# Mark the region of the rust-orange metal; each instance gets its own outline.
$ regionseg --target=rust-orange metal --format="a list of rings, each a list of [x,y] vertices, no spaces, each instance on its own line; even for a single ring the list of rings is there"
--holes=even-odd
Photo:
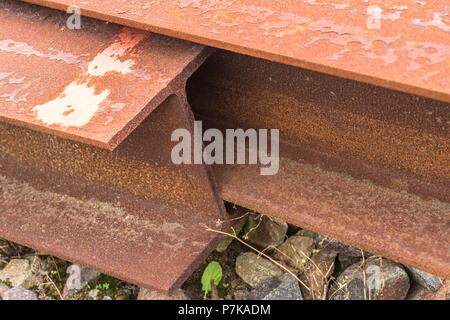
[[[448,246],[450,239],[450,153],[450,134],[448,126],[450,119],[450,104],[337,77],[219,50],[209,58],[189,80],[187,89],[193,111],[197,119],[204,120],[204,128],[236,129],[261,128],[278,128],[280,133],[279,172],[272,176],[261,176],[257,167],[249,165],[214,165],[214,172],[223,199],[239,205],[317,232],[376,254],[449,278],[450,274],[450,252]]]
[[[160,1],[138,0],[131,1],[113,0],[25,0],[29,2],[65,10],[70,6],[78,6],[84,15],[233,51],[300,67],[314,70],[450,102],[450,14],[447,0],[419,1],[393,0],[356,1],[350,0],[286,0],[282,1],[264,0],[170,0]]]
[[[405,6],[403,1],[374,1],[383,11],[380,30],[367,29],[366,5],[347,1],[278,1],[146,1],[30,1],[62,9],[78,3],[83,14],[299,66],[443,100],[433,100],[227,52],[218,52],[193,78],[189,86],[196,116],[220,128],[281,128],[280,171],[276,176],[261,177],[257,167],[241,166],[178,166],[171,162],[171,132],[178,127],[193,131],[193,118],[184,90],[186,80],[212,50],[192,43],[83,17],[81,30],[67,30],[65,13],[15,1],[0,2],[0,121],[0,142],[0,232],[1,236],[130,281],[172,292],[214,247],[217,241],[215,234],[207,232],[201,225],[217,229],[224,227],[225,214],[221,198],[447,278],[450,270],[448,248],[450,219],[447,157],[449,96],[448,33],[444,2],[418,3],[423,12]]]
[[[211,51],[199,45],[93,20],[84,20],[91,26],[83,31],[64,30],[65,18],[60,12],[15,1],[1,1],[0,6],[0,184],[0,236],[141,285],[171,292],[180,286],[192,272],[215,247],[218,235],[206,231],[202,225],[221,229],[226,217],[224,206],[216,192],[209,167],[176,165],[171,160],[171,132],[179,127],[193,132],[193,117],[184,93],[185,80]]]

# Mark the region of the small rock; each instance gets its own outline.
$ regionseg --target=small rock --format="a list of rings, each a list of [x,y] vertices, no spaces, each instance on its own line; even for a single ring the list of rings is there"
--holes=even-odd
[[[154,289],[140,288],[137,300],[188,300],[188,297],[187,297],[182,289],[180,289],[172,295],[169,296],[168,294]]]
[[[128,299],[128,295],[124,293],[122,294],[120,294],[115,297],[115,300],[126,300]]]
[[[100,277],[101,273],[91,269],[83,267],[73,264],[68,267],[66,272],[69,276],[65,284],[63,296],[65,297],[69,297],[79,291],[83,289],[90,281],[94,281]]]
[[[361,255],[358,257],[350,256],[343,254],[339,254],[338,257],[339,266],[342,271],[354,264],[360,262],[360,261],[362,257]]]
[[[315,247],[314,244],[314,240],[308,237],[296,236],[292,236],[279,246],[276,251],[274,257],[277,259],[287,263],[291,267],[301,270],[303,268]]]
[[[32,267],[29,261],[25,259],[12,259],[7,265],[0,273],[0,281],[6,281],[10,283],[14,287],[22,287],[27,289],[35,284],[35,276],[34,278]]]
[[[96,300],[99,293],[99,290],[97,289],[93,289],[88,292],[88,296],[94,300]]]
[[[382,259],[382,265],[379,258],[372,257],[366,261],[365,276],[360,263],[356,263],[345,270],[336,280],[332,295],[334,300],[401,300],[405,298],[408,292],[410,285],[409,277],[403,267],[399,264],[386,259]]]
[[[277,221],[277,220],[269,218],[266,216],[250,216],[244,229],[244,239],[253,244],[261,248],[276,247],[282,243],[285,239],[288,227],[287,223]]]
[[[427,289],[415,282],[413,282],[406,298],[408,300],[450,300],[450,285],[448,281],[444,280],[442,286],[435,292]]]
[[[91,281],[97,280],[100,277],[101,273],[97,271],[87,268],[83,267],[81,270],[81,284],[82,288],[84,287]]]
[[[409,274],[413,281],[417,282],[418,284],[431,291],[437,291],[442,286],[442,282],[440,278],[431,274],[425,272],[415,268],[408,266],[404,265],[404,266]]]
[[[104,296],[102,300],[112,300],[112,298],[108,296]]]
[[[310,293],[309,289],[304,286],[305,285],[307,285],[309,288],[308,280],[305,274],[303,273],[302,273],[298,275],[298,277],[301,281],[300,286],[299,284],[300,288],[303,298],[303,300],[312,300],[312,296]]]
[[[249,292],[248,290],[238,289],[240,290],[235,290],[234,293],[234,300],[245,300],[247,298],[247,294],[249,294]]]
[[[311,259],[306,265],[304,273],[306,277],[310,291],[308,292],[313,300],[326,300],[329,282],[329,279],[334,270],[337,252],[329,248],[325,248],[315,253],[311,256]]]
[[[239,255],[236,260],[236,272],[241,278],[245,282],[252,287],[255,288],[262,284],[267,280],[275,276],[281,275],[283,273],[282,269],[270,261],[264,258],[259,256],[252,252],[247,252]]]
[[[217,252],[221,253],[225,251],[232,242],[234,238],[230,236],[225,236],[219,244],[216,249]],[[241,232],[245,225],[247,221],[247,217],[243,218],[233,227],[234,231],[238,236],[240,232]],[[233,234],[233,230],[229,230],[231,231],[229,233]]]
[[[289,273],[285,273],[285,274],[271,278],[255,289],[247,293],[246,300],[303,300],[298,281]]]
[[[1,239],[0,240],[0,257],[4,255],[5,256],[9,256],[13,254],[13,248],[10,246],[8,241]]]
[[[38,300],[36,294],[32,291],[31,291],[19,286],[20,287],[15,287],[6,291],[3,295],[3,300]]]
[[[338,253],[353,257],[357,257],[362,258],[362,253],[360,249],[333,239],[318,235],[315,239],[315,241],[317,248],[327,248],[332,249],[338,252]],[[366,252],[363,252],[365,257],[367,258],[373,255]]]

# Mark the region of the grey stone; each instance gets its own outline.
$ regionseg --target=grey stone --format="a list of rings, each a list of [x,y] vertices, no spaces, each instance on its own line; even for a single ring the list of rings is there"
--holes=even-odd
[[[409,274],[413,281],[417,282],[418,284],[431,291],[437,291],[442,286],[442,282],[440,278],[431,274],[425,272],[415,268],[408,266],[404,265],[404,266]]]
[[[331,296],[335,300],[401,300],[405,298],[410,287],[410,281],[407,273],[401,265],[386,259],[382,259],[373,257],[366,260],[365,276],[360,263],[356,263],[348,268],[336,279],[336,283],[333,287]]]
[[[217,252],[221,253],[225,251],[232,242],[234,238],[230,236],[225,236],[219,244],[216,249]],[[240,220],[233,228],[236,235],[239,235],[242,230],[244,227],[247,221],[247,217],[245,217]],[[230,230],[229,233],[233,234],[233,230]]]
[[[112,300],[112,298],[108,296],[104,296],[102,300]]]
[[[84,287],[91,281],[97,280],[100,277],[101,273],[97,271],[87,268],[83,267],[81,270],[81,284],[82,288]]]
[[[13,248],[10,246],[8,241],[1,239],[0,240],[0,257],[3,256],[9,256],[13,254]]]
[[[10,283],[14,287],[22,287],[26,289],[30,288],[32,286],[36,283],[31,264],[28,260],[24,259],[12,259],[0,273],[0,281],[5,281]]]
[[[352,246],[338,241],[330,238],[325,237],[321,235],[318,235],[315,239],[315,241],[317,248],[327,248],[332,249],[338,252],[338,253],[353,257],[357,257],[362,258],[362,253],[367,258],[373,255],[371,254],[363,251],[363,252],[358,248]]]
[[[140,288],[137,300],[187,300],[189,299],[186,295],[184,291],[181,289],[169,296],[167,293],[161,292],[155,289]]]
[[[288,228],[287,223],[277,221],[277,220],[269,218],[266,216],[250,216],[244,229],[244,239],[253,244],[261,248],[276,247],[282,243],[285,239]]]
[[[275,276],[281,275],[283,273],[282,269],[270,261],[264,258],[259,256],[252,252],[247,252],[239,255],[236,260],[236,265],[235,269],[237,274],[240,276],[243,281],[252,287],[255,288],[262,284],[267,280]]]
[[[10,289],[3,294],[3,300],[38,300],[36,294],[32,291],[31,291],[19,286],[20,287],[15,287],[11,289]]]
[[[285,242],[278,247],[274,255],[275,258],[282,261],[286,263],[290,266],[297,269],[301,270],[307,262],[313,251],[315,247],[314,240],[308,237],[297,236],[293,236],[288,238]]]
[[[238,289],[240,290],[235,290],[234,293],[234,300],[245,300],[247,298],[247,294],[249,294],[249,292],[248,290]]]
[[[362,257],[361,255],[358,257],[350,256],[343,254],[339,254],[338,256],[338,260],[340,268],[343,270],[354,264],[359,262],[360,261]]]
[[[303,300],[298,281],[289,273],[284,274],[279,276],[273,277],[266,281],[255,289],[247,293],[246,300]]]

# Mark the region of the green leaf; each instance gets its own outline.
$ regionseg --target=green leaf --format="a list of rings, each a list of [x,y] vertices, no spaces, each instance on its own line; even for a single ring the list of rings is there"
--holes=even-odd
[[[214,284],[217,286],[219,283],[222,277],[222,269],[219,263],[214,261],[211,261],[205,269],[203,273],[201,281],[202,285],[202,290],[206,292],[210,292],[211,290],[211,280],[214,280]]]

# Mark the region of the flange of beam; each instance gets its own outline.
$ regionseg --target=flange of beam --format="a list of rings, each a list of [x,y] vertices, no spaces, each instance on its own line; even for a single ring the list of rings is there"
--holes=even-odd
[[[450,104],[349,80],[251,57],[219,50],[208,59],[188,81],[187,89],[193,111],[197,119],[203,120],[203,128],[238,129],[279,129],[280,137],[279,172],[271,176],[261,176],[259,168],[249,165],[214,165],[214,171],[223,199],[366,250],[450,279],[450,208],[449,129]]]
[[[25,0],[33,3],[64,10],[71,6],[78,6],[84,15],[237,52],[381,86],[450,102],[450,29],[448,1],[442,0],[415,2],[400,0],[353,1],[349,0],[287,0],[283,1],[261,0],[173,0],[159,1],[137,0],[130,1],[114,0]]]

